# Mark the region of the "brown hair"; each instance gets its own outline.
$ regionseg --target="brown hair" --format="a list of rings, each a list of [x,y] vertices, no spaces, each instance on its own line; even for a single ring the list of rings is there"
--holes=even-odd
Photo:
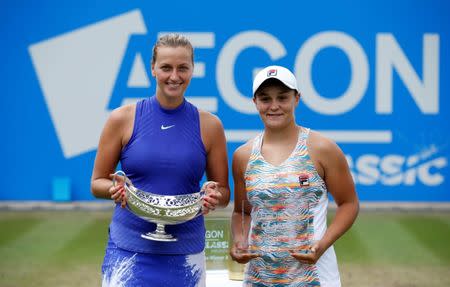
[[[174,48],[179,47],[184,47],[188,48],[191,52],[191,56],[192,64],[194,61],[194,53],[192,45],[185,35],[178,34],[174,33],[170,33],[160,37],[156,43],[153,47],[152,62],[151,61],[152,66],[156,61],[158,47],[170,47]]]
[[[255,92],[254,94],[254,98],[258,97],[257,96],[261,91],[263,89],[270,86],[274,86],[279,87],[287,91],[295,91],[295,95],[296,94],[298,93],[300,96],[300,94],[301,93],[294,89],[292,89],[287,86],[282,82],[279,80],[275,78],[269,78],[262,83]]]

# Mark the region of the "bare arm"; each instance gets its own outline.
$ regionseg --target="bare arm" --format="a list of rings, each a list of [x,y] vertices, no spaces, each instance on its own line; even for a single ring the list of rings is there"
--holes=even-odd
[[[259,255],[240,252],[239,249],[246,249],[249,232],[251,219],[250,215],[251,211],[251,207],[247,199],[244,175],[251,151],[251,143],[250,141],[236,150],[233,156],[232,168],[234,184],[234,207],[231,220],[232,244],[230,254],[233,260],[244,264],[256,257]]]
[[[229,204],[230,194],[228,180],[228,165],[225,134],[222,124],[217,117],[208,112],[200,111],[200,118],[202,138],[207,153],[206,174],[208,181],[212,181],[215,183],[207,186],[207,194],[204,199],[207,214],[209,210],[213,210],[217,207],[225,207]]]
[[[325,178],[325,182],[328,190],[333,197],[337,207],[336,213],[324,236],[321,241],[322,241],[326,250],[329,247],[351,227],[355,220],[359,211],[359,203],[355,189],[354,183],[345,157],[341,150],[336,144],[332,143],[326,150],[323,157],[327,157],[327,161],[324,164]]]
[[[356,218],[359,211],[359,202],[356,193],[355,188],[347,162],[343,153],[339,147],[333,142],[312,131],[308,143],[308,147],[311,156],[322,176],[329,191],[333,197],[337,206],[336,214],[323,237],[320,241],[313,245],[312,254],[308,254],[304,256],[294,256],[298,259],[310,263],[315,263],[326,250],[351,227]]]
[[[128,141],[132,131],[130,131],[134,122],[134,106],[127,106],[116,109],[112,112],[105,125],[101,134],[91,179],[91,191],[94,196],[98,198],[111,198],[116,201],[121,201],[120,195],[121,196],[123,189],[120,185],[113,189],[112,185],[111,174],[114,172],[119,160],[122,147]]]

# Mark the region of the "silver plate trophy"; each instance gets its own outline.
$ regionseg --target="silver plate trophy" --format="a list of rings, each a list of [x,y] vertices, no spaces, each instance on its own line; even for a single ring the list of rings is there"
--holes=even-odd
[[[162,241],[177,241],[177,238],[165,231],[165,225],[170,225],[179,224],[190,220],[202,214],[202,200],[205,193],[203,187],[200,192],[180,195],[159,195],[137,189],[123,171],[118,171],[114,173],[113,182],[114,186],[116,183],[116,176],[122,176],[124,179],[124,185],[127,198],[127,207],[132,213],[145,220],[157,224],[156,230],[145,234],[141,234],[142,237],[149,240]],[[208,184],[208,182],[203,185]]]

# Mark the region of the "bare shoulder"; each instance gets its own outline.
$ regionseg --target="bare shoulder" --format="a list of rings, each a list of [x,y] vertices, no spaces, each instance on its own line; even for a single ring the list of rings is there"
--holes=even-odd
[[[214,129],[223,129],[223,127],[222,123],[219,118],[215,115],[209,112],[199,109],[198,110],[199,112],[200,122],[202,126],[203,127],[209,129],[207,130]]]
[[[224,131],[222,123],[218,117],[209,112],[202,110],[198,109],[199,113],[201,132],[202,130],[202,136],[206,142],[214,141],[215,139],[224,137]]]
[[[313,131],[311,131],[307,141],[307,145],[310,156],[314,163],[319,173],[323,178],[327,178],[327,174],[329,174],[331,170],[347,170],[348,168],[347,162],[344,154],[338,145],[332,140],[328,138],[320,133]]]
[[[254,139],[251,139],[244,144],[238,147],[234,152],[233,156],[233,160],[238,160],[236,161],[245,160],[243,161],[247,160],[248,162],[248,159],[250,156],[253,144]]]
[[[200,124],[201,134],[202,140],[208,153],[213,149],[218,150],[226,150],[226,141],[224,129],[222,124],[219,118],[211,113],[203,110],[198,109],[199,113]]]
[[[315,154],[320,154],[328,156],[332,156],[333,154],[337,154],[342,153],[342,152],[338,145],[332,140],[320,133],[316,131],[311,130],[307,141],[308,149]]]
[[[131,104],[123,106],[117,108],[112,111],[109,117],[108,121],[112,124],[116,126],[123,126],[127,125],[130,121],[134,123],[135,110],[136,104]]]
[[[248,141],[247,142],[236,149],[233,154],[232,166],[233,170],[233,174],[236,176],[243,176],[247,166],[251,153],[254,139]]]
[[[128,105],[122,106],[113,110],[109,116],[104,129],[104,133],[110,140],[114,137],[119,139],[123,147],[128,142],[130,138],[133,131],[135,114],[136,104],[130,104]]]

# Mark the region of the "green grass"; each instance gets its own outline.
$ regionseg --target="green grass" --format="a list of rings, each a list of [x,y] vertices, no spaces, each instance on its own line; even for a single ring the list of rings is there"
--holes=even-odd
[[[110,213],[100,212],[56,212],[1,212],[0,227],[1,232],[0,241],[0,256],[4,259],[0,261],[0,286],[99,286],[100,267],[106,241],[108,223],[110,219]]]
[[[350,231],[343,236],[335,245],[336,251],[340,262],[373,264],[382,265],[412,266],[416,265],[419,266],[426,265],[433,266],[450,265],[450,245],[448,245],[446,239],[450,238],[450,214],[446,213],[442,214],[410,213],[362,213]]]
[[[111,212],[65,211],[8,212],[2,211],[0,217],[0,287],[17,286],[100,286],[100,267],[102,262]],[[450,213],[401,213],[361,212],[354,226],[335,245],[344,286],[450,286],[450,245],[447,241],[450,237]],[[219,220],[207,222],[208,228],[218,228]],[[227,266],[226,261],[221,265],[216,261],[212,266]],[[228,222],[222,222],[222,226],[229,226]]]

